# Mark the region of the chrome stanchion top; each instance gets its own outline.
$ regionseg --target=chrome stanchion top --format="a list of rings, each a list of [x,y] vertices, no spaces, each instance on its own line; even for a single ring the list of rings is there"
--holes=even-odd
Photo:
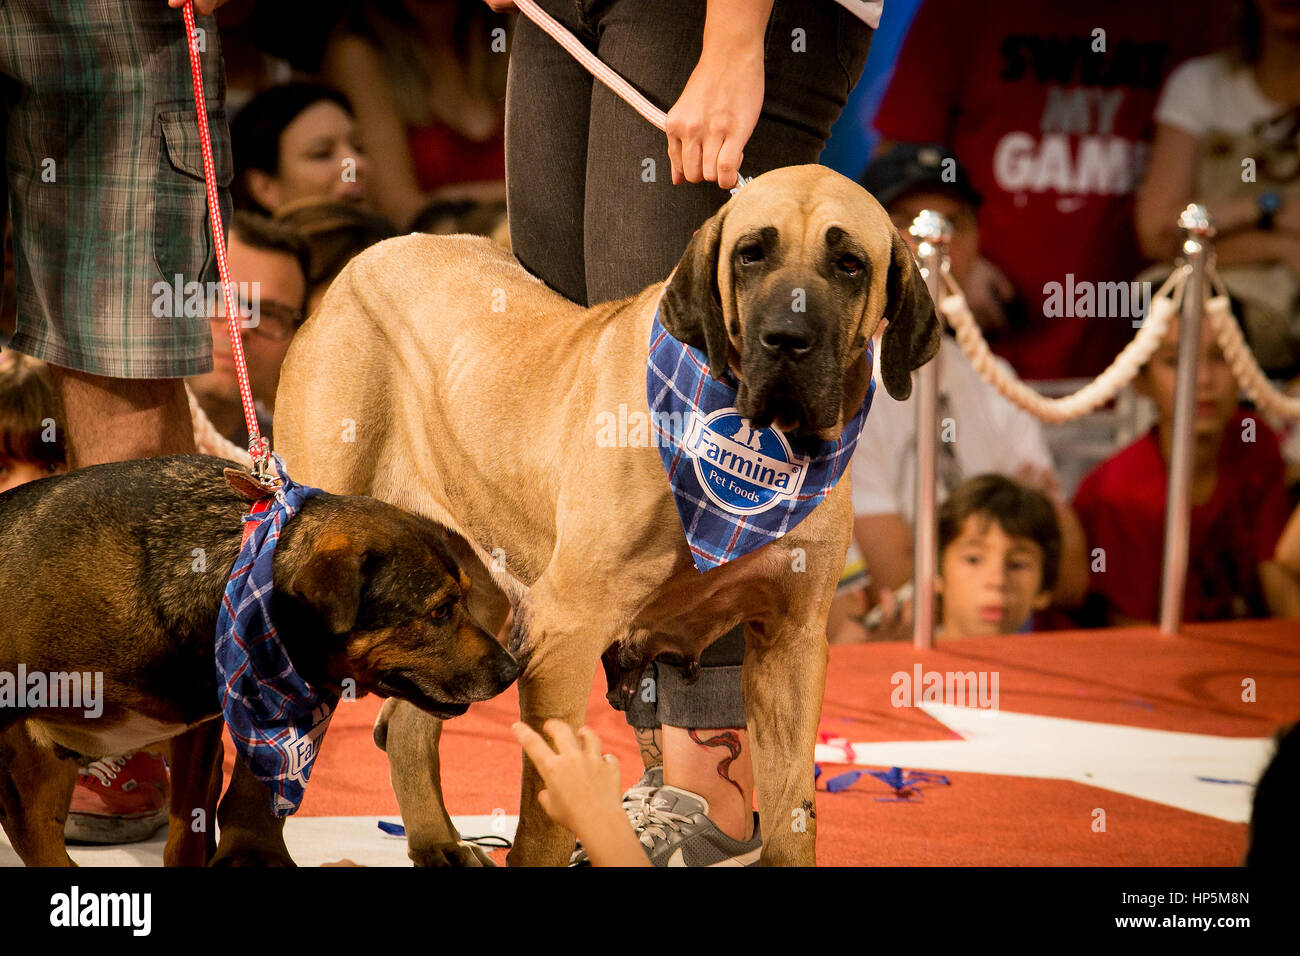
[[[1179,216],[1178,224],[1184,235],[1184,252],[1187,252],[1186,243],[1190,241],[1197,241],[1199,245],[1204,245],[1203,240],[1209,240],[1215,237],[1216,231],[1212,218],[1204,205],[1193,203],[1187,206]]]

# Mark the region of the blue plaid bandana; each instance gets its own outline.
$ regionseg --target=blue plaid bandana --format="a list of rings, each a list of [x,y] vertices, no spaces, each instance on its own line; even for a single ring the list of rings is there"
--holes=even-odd
[[[650,433],[666,471],[680,519],[697,571],[705,572],[782,537],[806,517],[828,495],[848,465],[869,411],[875,387],[873,379],[859,412],[847,423],[838,441],[827,441],[811,436],[788,436],[775,428],[752,428],[735,407],[737,389],[710,376],[705,353],[673,338],[660,323],[657,310],[652,324],[647,365],[647,398],[651,414]],[[867,343],[867,362],[873,362],[872,342]]]
[[[314,760],[338,699],[313,688],[294,669],[271,619],[273,556],[283,527],[310,497],[323,493],[319,489],[299,485],[288,478],[281,458],[273,457],[283,485],[262,511],[244,516],[245,538],[232,570],[219,612],[216,641],[216,667],[223,714],[238,753],[255,776],[273,791],[272,807],[277,816],[288,816],[299,808]]]

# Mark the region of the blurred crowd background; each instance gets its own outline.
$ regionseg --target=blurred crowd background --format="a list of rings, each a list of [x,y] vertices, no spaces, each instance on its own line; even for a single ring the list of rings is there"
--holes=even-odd
[[[1217,222],[1217,265],[1256,357],[1275,382],[1294,391],[1300,380],[1300,4],[1291,0],[1057,3],[1049,0],[888,0],[862,76],[821,160],[869,188],[903,230],[922,207],[939,210],[953,222],[952,269],[996,354],[1046,394],[1066,394],[1101,372],[1128,341],[1179,252],[1178,213],[1190,201],[1205,203]],[[218,12],[234,163],[229,248],[232,277],[241,290],[257,285],[259,321],[243,337],[262,428],[270,434],[279,366],[295,334],[351,257],[385,238],[409,232],[476,233],[507,245],[504,98],[513,15],[495,13],[481,0],[232,0]],[[941,419],[952,424],[940,460],[942,623],[946,636],[1150,622],[1156,618],[1178,324],[1136,381],[1104,409],[1066,426],[1045,426],[1006,402],[975,374],[949,335],[940,354]],[[1200,355],[1187,620],[1300,614],[1300,527],[1293,516],[1300,487],[1300,428],[1264,416],[1245,402],[1207,325]],[[895,403],[879,388],[853,469],[856,535],[829,632],[834,642],[908,637],[915,439],[911,403]],[[0,365],[0,489],[62,468],[58,448],[38,439],[51,395],[39,363],[7,351]],[[216,368],[188,383],[219,431],[241,445],[246,438],[223,316],[212,313]],[[13,322],[11,289],[0,325]]]

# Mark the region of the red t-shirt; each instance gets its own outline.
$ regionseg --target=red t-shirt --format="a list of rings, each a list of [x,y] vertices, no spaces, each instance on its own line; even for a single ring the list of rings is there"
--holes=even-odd
[[[504,128],[500,129],[490,139],[483,141],[471,140],[442,124],[423,127],[410,127],[406,132],[419,188],[427,193],[444,186],[479,181],[503,181],[505,177],[504,146]]]
[[[1180,61],[1217,47],[1228,22],[1221,0],[1187,0],[1174,12],[1159,4],[1114,0],[1088,2],[973,2],[969,0],[925,0],[910,29],[874,125],[887,140],[945,143],[965,167],[984,200],[979,216],[981,252],[1011,278],[1028,309],[1028,327],[991,344],[1024,378],[1058,378],[1096,375],[1133,336],[1132,314],[1098,318],[1098,312],[1129,312],[1117,292],[1086,297],[1076,283],[1129,283],[1143,266],[1132,222],[1134,193],[1154,125],[1152,117],[1162,81]],[[1047,284],[1060,284],[1054,300]],[[1046,318],[1044,306],[1061,317]]]
[[[1267,615],[1258,580],[1258,563],[1271,559],[1290,512],[1283,464],[1276,435],[1250,410],[1240,410],[1226,428],[1219,456],[1217,481],[1209,501],[1192,509],[1183,620],[1203,621]],[[1154,429],[1095,468],[1081,483],[1074,501],[1092,560],[1092,549],[1104,549],[1105,571],[1091,573],[1090,590],[1106,599],[1109,609],[1131,618],[1150,621],[1158,620],[1168,470],[1159,446],[1158,430]],[[1243,421],[1254,418],[1254,442],[1243,441]]]

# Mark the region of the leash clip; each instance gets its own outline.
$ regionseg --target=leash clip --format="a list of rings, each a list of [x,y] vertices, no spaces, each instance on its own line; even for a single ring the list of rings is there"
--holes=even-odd
[[[251,474],[257,482],[271,492],[279,491],[282,485],[282,479],[271,471],[272,456],[268,439],[260,435],[250,439],[248,449],[252,462]]]

